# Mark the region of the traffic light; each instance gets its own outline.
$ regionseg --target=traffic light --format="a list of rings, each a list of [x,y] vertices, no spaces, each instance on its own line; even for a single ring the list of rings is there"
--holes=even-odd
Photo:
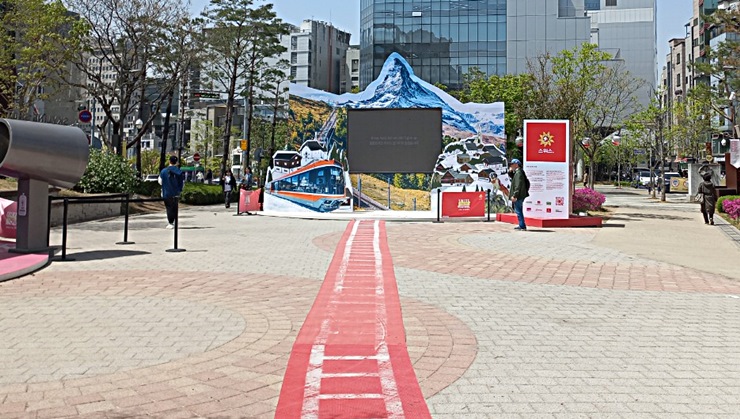
[[[241,150],[246,151],[247,149],[247,140],[240,140],[240,146]]]

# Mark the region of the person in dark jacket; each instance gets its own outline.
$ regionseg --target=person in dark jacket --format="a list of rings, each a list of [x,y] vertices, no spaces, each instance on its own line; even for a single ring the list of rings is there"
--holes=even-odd
[[[236,189],[236,179],[233,175],[231,171],[227,169],[222,177],[221,176],[220,183],[224,194],[225,204],[225,208],[230,208],[230,204],[231,196],[232,191]]]
[[[526,225],[523,210],[524,201],[529,195],[528,181],[525,173],[521,166],[521,161],[518,159],[513,159],[510,163],[510,174],[513,172],[509,197],[512,203],[513,209],[517,216],[519,225],[514,230],[526,230]]]
[[[701,195],[699,200],[703,217],[706,224],[714,225],[713,217],[717,201],[717,194],[716,189],[712,181],[713,171],[707,164],[706,168],[704,165],[700,170],[700,174],[704,181],[699,186],[698,193]]]
[[[160,173],[158,181],[162,188],[162,195],[165,204],[168,222],[166,228],[173,229],[177,215],[178,199],[182,191],[184,183],[184,177],[182,172],[177,166],[178,158],[175,156],[169,156],[169,166],[163,169]]]

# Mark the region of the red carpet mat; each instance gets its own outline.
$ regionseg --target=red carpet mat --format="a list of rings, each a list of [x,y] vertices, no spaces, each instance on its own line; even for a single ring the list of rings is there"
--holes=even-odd
[[[277,407],[276,418],[431,418],[407,352],[399,298],[384,221],[352,221],[340,241],[316,300],[298,336],[291,353]]]

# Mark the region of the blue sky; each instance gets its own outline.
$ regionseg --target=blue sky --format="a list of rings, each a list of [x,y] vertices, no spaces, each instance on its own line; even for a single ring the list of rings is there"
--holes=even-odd
[[[332,22],[335,26],[352,34],[351,42],[359,45],[359,0],[273,0],[274,8],[280,18],[289,23],[298,24],[305,19],[312,19]],[[669,39],[686,35],[684,25],[692,18],[692,0],[657,0],[658,13],[657,17],[659,58],[658,62],[662,68],[668,50],[667,43]],[[208,4],[208,0],[193,0],[193,11],[200,11]]]

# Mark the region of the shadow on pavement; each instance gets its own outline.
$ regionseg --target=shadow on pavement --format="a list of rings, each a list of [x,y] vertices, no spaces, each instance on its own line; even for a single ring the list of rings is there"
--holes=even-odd
[[[102,250],[100,251],[92,251],[68,254],[67,257],[71,258],[77,261],[87,261],[109,259],[134,256],[147,255],[151,252],[141,251],[115,250]]]
[[[625,224],[621,224],[617,223],[613,224],[604,223],[606,224],[602,224],[602,228],[625,228],[626,226]]]
[[[645,219],[675,220],[691,220],[694,218],[688,217],[679,216],[671,215],[653,214],[643,213],[622,213],[617,216],[610,218],[612,219],[619,219],[623,220],[640,219],[640,218]],[[629,217],[627,218],[619,218],[622,217]]]

